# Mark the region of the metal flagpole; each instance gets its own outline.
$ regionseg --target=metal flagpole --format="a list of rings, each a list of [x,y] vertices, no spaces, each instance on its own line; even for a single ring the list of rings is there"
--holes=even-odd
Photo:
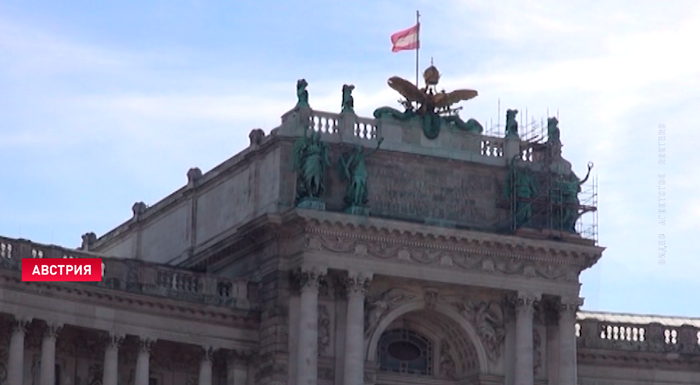
[[[416,66],[415,70],[416,80],[416,87],[420,88],[419,85],[419,60],[420,38],[420,20],[419,22],[420,14],[418,10],[416,12],[416,17],[417,33],[416,37],[417,41],[416,54]]]

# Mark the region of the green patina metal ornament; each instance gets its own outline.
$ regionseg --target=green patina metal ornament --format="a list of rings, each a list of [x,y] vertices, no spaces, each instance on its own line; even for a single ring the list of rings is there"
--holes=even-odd
[[[509,200],[512,206],[515,210],[515,223],[517,228],[527,226],[533,215],[532,205],[538,191],[537,186],[537,181],[532,171],[526,168],[520,168],[516,165],[516,161],[520,159],[517,155],[511,159],[508,176],[505,185],[505,189],[504,193],[507,200]]]
[[[561,204],[561,209],[556,211],[553,221],[558,228],[564,231],[576,233],[575,225],[577,220],[582,214],[580,201],[578,195],[581,191],[581,186],[589,179],[591,171],[593,167],[593,163],[589,162],[586,176],[581,180],[572,172],[558,180],[553,195],[555,202]]]
[[[547,130],[548,132],[548,142],[552,143],[561,144],[560,135],[560,130],[558,126],[559,121],[556,117],[548,118]]]
[[[298,139],[295,144],[293,154],[294,170],[298,172],[297,193],[296,199],[297,204],[305,200],[318,200],[324,193],[326,189],[325,180],[325,175],[326,167],[330,166],[329,153],[329,149],[328,144],[322,141],[320,132],[314,131],[311,135],[307,135],[309,129],[305,129],[304,136]]]
[[[296,85],[298,101],[296,107],[297,108],[306,108],[310,107],[309,102],[309,94],[307,90],[308,84],[305,79],[301,79],[297,81],[297,87]]]
[[[365,148],[360,145],[355,145],[352,151],[346,152],[340,156],[338,164],[340,176],[341,180],[348,182],[344,199],[349,211],[354,213],[368,210],[358,210],[365,209],[368,202],[368,194],[367,185],[368,173],[366,165],[366,159],[377,151],[383,142],[383,138],[378,141],[376,148],[365,154]]]
[[[516,118],[518,110],[514,109],[509,109],[506,113],[505,138],[519,138],[518,129],[518,124]]]
[[[342,113],[354,113],[354,99],[352,95],[353,90],[355,89],[355,85],[346,85],[348,84],[342,86],[342,104],[341,102],[342,109]]]
[[[383,107],[374,111],[375,118],[390,117],[401,121],[405,121],[416,118],[420,118],[424,135],[429,139],[434,139],[438,137],[442,123],[452,124],[456,128],[470,132],[482,133],[483,127],[474,119],[465,122],[456,114],[459,109],[451,108],[456,103],[474,98],[478,95],[477,91],[465,89],[452,91],[448,93],[443,90],[438,92],[436,88],[440,78],[440,74],[436,67],[431,65],[424,73],[425,87],[421,89],[405,79],[398,77],[393,77],[388,80],[388,85],[404,97],[400,102],[406,108],[403,113],[390,107]],[[413,103],[417,104],[417,108],[413,108]]]

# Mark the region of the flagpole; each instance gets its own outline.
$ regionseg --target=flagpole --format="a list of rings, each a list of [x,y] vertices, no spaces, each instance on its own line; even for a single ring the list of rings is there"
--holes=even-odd
[[[416,65],[415,69],[416,81],[416,87],[420,88],[419,85],[419,60],[420,38],[420,20],[419,22],[420,14],[418,10],[416,12],[416,24],[418,29],[416,39],[417,37],[416,58]]]

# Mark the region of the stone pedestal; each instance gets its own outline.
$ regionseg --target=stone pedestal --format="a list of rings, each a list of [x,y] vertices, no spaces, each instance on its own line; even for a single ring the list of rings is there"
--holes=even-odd
[[[318,199],[314,199],[308,198],[301,201],[297,204],[297,207],[306,209],[319,210],[324,211],[325,209],[325,202],[322,201]]]

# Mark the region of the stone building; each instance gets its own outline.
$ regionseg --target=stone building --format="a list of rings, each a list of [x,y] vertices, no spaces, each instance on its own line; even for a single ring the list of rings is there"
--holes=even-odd
[[[214,385],[505,384],[512,385],[557,384],[561,385],[700,384],[700,320],[579,311],[579,274],[599,261],[604,249],[574,231],[571,225],[582,212],[596,209],[581,205],[577,197],[580,182],[561,155],[558,126],[551,120],[547,142],[524,141],[510,117],[505,137],[485,135],[476,121],[463,121],[436,95],[421,89],[438,107],[403,111],[380,108],[372,119],[354,115],[350,88],[344,93],[342,114],[315,111],[309,108],[305,82],[299,82],[299,103],[268,136],[260,129],[251,131],[249,147],[208,172],[190,169],[185,186],[153,205],[135,203],[132,218],[99,238],[88,232],[79,250],[0,237],[0,385]],[[103,281],[95,283],[22,283],[21,258],[66,258],[101,257],[103,261]]]

